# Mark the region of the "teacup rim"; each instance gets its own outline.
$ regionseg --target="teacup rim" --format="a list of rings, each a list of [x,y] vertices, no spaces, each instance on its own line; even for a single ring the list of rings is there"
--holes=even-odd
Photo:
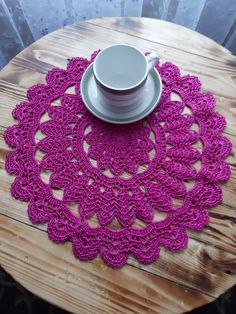
[[[148,67],[148,62],[145,55],[144,54],[140,49],[134,46],[126,44],[117,44],[113,45],[110,45],[101,50],[102,52],[112,47],[117,46],[123,46],[130,47],[138,51],[144,58],[146,62],[146,70],[144,75],[142,79],[137,83],[127,88],[115,88],[109,85],[102,82],[99,78],[96,72],[95,64],[97,59],[98,58],[100,53],[98,53],[98,54],[93,62],[93,72],[96,79],[102,86],[104,86],[109,89],[115,91],[129,91],[137,87],[143,83],[147,77],[149,72]]]

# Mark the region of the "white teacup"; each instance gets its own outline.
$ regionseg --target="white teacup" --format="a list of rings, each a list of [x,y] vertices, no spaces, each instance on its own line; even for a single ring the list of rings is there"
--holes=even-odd
[[[142,92],[149,72],[154,66],[158,59],[157,54],[152,53],[146,56],[138,49],[132,46],[121,44],[107,47],[99,53],[95,59],[93,66],[93,70],[99,96],[103,105],[108,106],[114,106],[119,107],[123,106],[138,105],[142,100]]]

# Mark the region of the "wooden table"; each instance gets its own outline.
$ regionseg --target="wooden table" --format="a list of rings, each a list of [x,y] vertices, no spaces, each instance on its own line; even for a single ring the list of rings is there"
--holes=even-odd
[[[186,28],[162,21],[144,18],[107,18],[79,23],[54,32],[35,42],[16,57],[0,72],[0,130],[1,134],[0,149],[0,187],[1,191],[0,206],[0,262],[4,269],[29,290],[52,303],[75,313],[160,313],[182,313],[213,301],[221,294],[236,283],[235,273],[236,269],[236,156],[236,57],[232,56],[229,51],[207,38]],[[143,50],[155,51],[160,55],[161,61],[170,60],[180,67],[183,74],[190,73],[200,77],[204,89],[214,93],[218,99],[216,109],[228,119],[228,125],[224,133],[233,142],[233,151],[228,160],[232,169],[232,178],[223,185],[224,203],[210,210],[210,225],[201,232],[189,231],[190,238],[188,248],[174,254],[162,248],[160,258],[150,266],[139,265],[133,258],[129,258],[129,263],[120,270],[110,269],[98,258],[91,262],[85,263],[75,259],[71,251],[71,244],[57,245],[48,240],[45,225],[32,225],[27,216],[27,204],[13,199],[9,191],[13,179],[4,169],[4,158],[10,150],[4,142],[3,135],[4,129],[14,123],[11,112],[15,104],[26,99],[27,88],[34,83],[44,82],[44,77],[48,70],[55,66],[65,68],[68,58],[75,56],[89,57],[94,50],[114,43],[127,43],[138,47]]]

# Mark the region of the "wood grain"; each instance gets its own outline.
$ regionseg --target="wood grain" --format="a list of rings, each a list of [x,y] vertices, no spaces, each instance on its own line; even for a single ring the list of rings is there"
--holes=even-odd
[[[227,57],[222,53],[223,57],[213,60],[174,48],[163,45],[146,39],[145,34],[141,35],[145,38],[139,38],[114,30],[109,31],[110,35],[108,43],[107,28],[94,25],[90,23],[84,23],[71,26],[48,35],[27,48],[14,59],[6,68],[1,71],[0,76],[1,84],[3,84],[1,78],[4,77],[4,81],[15,84],[18,86],[28,88],[31,84],[44,81],[44,76],[39,74],[46,74],[49,69],[53,67],[66,67],[67,59],[73,56],[82,55],[88,58],[94,49],[102,48],[110,44],[121,42],[133,44],[143,50],[147,50],[156,51],[159,55],[162,62],[170,60],[179,66],[183,75],[189,73],[198,76],[202,83],[203,89],[214,93],[217,99],[217,110],[227,117],[228,123],[226,133],[236,135],[236,115],[235,111],[236,103],[236,91],[235,87],[236,71],[236,58],[228,52]],[[212,41],[204,37],[210,47]],[[201,51],[203,45],[197,48]],[[14,70],[15,76],[10,75]],[[151,20],[151,25],[155,21]],[[144,25],[140,28],[144,30]],[[64,49],[65,45],[69,49]],[[170,35],[173,43],[172,34]],[[106,23],[106,19],[104,19],[104,24]],[[153,36],[155,38],[155,32]]]
[[[51,302],[74,313],[85,314],[89,313],[94,314],[105,313],[109,314],[132,313],[181,313],[189,310],[193,307],[197,307],[205,303],[211,302],[213,298],[195,291],[179,286],[172,282],[149,273],[127,265],[120,270],[114,270],[109,268],[98,258],[92,262],[84,263],[74,259],[71,253],[71,248],[69,243],[62,245],[58,245],[54,244],[47,239],[46,233],[16,221],[0,215],[0,258],[2,266],[17,280],[29,290]]]
[[[67,0],[47,1],[49,0],[38,0],[38,2],[14,0],[3,0],[1,3],[0,35],[1,49],[0,67],[6,64],[19,50],[19,43],[25,47],[33,41],[58,28],[74,23],[78,21],[109,16],[143,16],[156,18],[173,22],[184,26],[201,32],[228,47],[235,53],[235,36],[230,38],[232,30],[232,24],[235,18],[235,0],[214,1],[212,0],[112,0],[89,0],[85,1]]]
[[[214,41],[207,37],[199,33],[193,31],[183,26],[171,23],[167,21],[145,18],[142,19],[134,17],[122,18],[118,17],[116,18],[97,19],[89,20],[87,23],[96,25],[102,27],[115,30],[129,34],[139,38],[143,38],[163,45],[164,46],[175,48],[181,51],[185,51],[195,55],[202,56],[215,60],[220,60],[219,55],[223,58],[230,60],[231,58],[235,58],[227,49],[219,45]]]
[[[211,301],[236,283],[236,246],[235,242],[236,236],[236,127],[235,110],[236,106],[235,71],[236,59],[225,49],[203,36],[170,23],[144,19],[108,19],[96,20],[67,27],[51,34],[32,44],[9,63],[0,73],[0,104],[1,108],[0,123],[0,189],[1,193],[0,208],[0,261],[4,268],[26,287],[47,300],[75,313],[139,313],[181,313]],[[67,58],[79,55],[87,57],[95,50],[117,42],[131,43],[144,50],[158,51],[162,62],[169,59],[180,67],[183,74],[190,73],[200,76],[204,89],[212,91],[216,95],[217,101],[216,110],[226,116],[228,124],[224,134],[233,142],[233,150],[228,159],[232,170],[232,178],[223,185],[224,202],[219,206],[210,209],[210,224],[201,233],[189,231],[190,238],[188,248],[176,253],[171,253],[163,248],[159,260],[148,266],[141,265],[131,257],[127,266],[118,271],[107,268],[99,258],[89,263],[82,263],[72,256],[70,244],[56,245],[47,239],[46,232],[47,225],[32,225],[27,216],[27,204],[13,199],[10,193],[10,186],[15,178],[4,171],[5,156],[10,150],[4,142],[3,133],[6,127],[14,123],[11,112],[17,102],[26,100],[26,89],[35,83],[44,82],[47,71],[54,67],[66,67]],[[180,35],[185,45],[181,46],[179,41]],[[161,36],[156,36],[162,29]],[[217,50],[216,54],[209,52]],[[191,45],[188,44],[191,36]]]

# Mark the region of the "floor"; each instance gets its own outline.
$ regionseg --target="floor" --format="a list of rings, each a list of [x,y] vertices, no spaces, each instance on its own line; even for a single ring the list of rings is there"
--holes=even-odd
[[[9,275],[0,267],[0,313],[5,314],[40,314],[44,313],[49,314],[66,314],[70,312],[62,310],[48,303],[37,297],[25,289],[19,284]],[[215,302],[197,309],[188,313],[195,314],[236,314],[236,285],[234,288],[227,292],[223,295]]]

